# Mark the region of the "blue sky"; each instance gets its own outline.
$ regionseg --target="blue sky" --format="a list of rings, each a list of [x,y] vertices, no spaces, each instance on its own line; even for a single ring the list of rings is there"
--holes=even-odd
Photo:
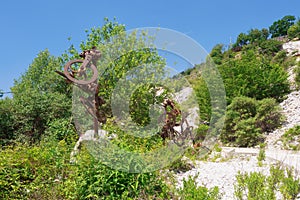
[[[78,46],[80,41],[84,40],[86,35],[85,30],[94,27],[98,27],[102,25],[104,16],[112,20],[115,16],[118,22],[126,25],[127,29],[146,27],[159,27],[172,29],[183,33],[192,38],[209,51],[218,43],[229,44],[231,38],[233,43],[240,32],[246,32],[252,28],[267,28],[275,21],[286,15],[300,16],[300,0],[281,1],[273,0],[206,0],[208,1],[194,0],[177,1],[175,0],[150,0],[146,1],[138,0],[92,0],[86,1],[80,0],[51,0],[47,1],[37,0],[12,0],[10,1],[2,1],[0,10],[0,56],[1,60],[0,69],[0,89],[8,91],[13,84],[13,80],[18,78],[28,67],[39,52],[47,48],[52,55],[58,56],[64,52],[71,44]],[[72,38],[71,42],[67,40],[69,36]]]

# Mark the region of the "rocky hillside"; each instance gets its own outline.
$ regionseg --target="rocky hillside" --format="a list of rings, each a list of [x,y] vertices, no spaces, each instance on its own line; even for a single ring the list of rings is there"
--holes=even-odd
[[[279,141],[280,137],[289,129],[295,126],[300,124],[300,90],[296,90],[295,81],[295,75],[293,72],[296,66],[291,66],[288,70],[289,74],[289,78],[288,78],[291,84],[291,89],[292,91],[287,97],[280,105],[282,107],[283,113],[286,118],[286,120],[282,127],[269,134],[266,141],[268,145],[268,148],[273,149],[282,149],[283,145],[281,141]],[[289,56],[293,56],[297,57],[297,61],[300,61],[300,41],[293,41],[286,43],[283,45],[283,49],[286,50]]]
[[[282,149],[282,143],[279,139],[285,131],[300,123],[300,90],[296,90],[294,82],[294,77],[293,70],[295,66],[292,66],[288,69],[289,73],[289,80],[292,86],[292,91],[280,105],[283,109],[283,113],[286,117],[286,121],[281,128],[274,131],[267,136],[267,149],[270,153],[275,152],[273,157],[267,157],[262,166],[259,166],[257,156],[259,151],[253,151],[253,149],[240,149],[240,153],[230,154],[230,152],[234,152],[234,149],[227,148],[222,148],[222,152],[215,152],[214,150],[206,161],[198,161],[192,162],[193,169],[185,172],[180,172],[174,173],[178,183],[176,187],[182,187],[184,179],[188,179],[189,176],[197,176],[196,181],[199,186],[205,186],[209,188],[216,186],[218,186],[224,200],[234,199],[234,186],[236,183],[236,175],[240,172],[260,172],[268,176],[270,167],[282,159],[286,159],[289,152],[285,151],[280,151],[280,154],[286,154],[284,155],[276,155],[276,149]],[[294,41],[283,44],[283,48],[287,51],[290,56],[298,56],[297,60],[300,60],[300,41]],[[283,199],[282,195],[278,192],[276,195],[276,199]],[[297,158],[300,162],[300,154],[298,153]],[[298,196],[300,199],[300,194]]]

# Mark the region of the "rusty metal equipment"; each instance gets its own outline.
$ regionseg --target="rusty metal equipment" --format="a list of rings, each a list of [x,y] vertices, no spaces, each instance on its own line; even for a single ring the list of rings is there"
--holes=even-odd
[[[105,104],[105,99],[99,96],[99,89],[100,85],[97,83],[98,77],[98,72],[96,67],[97,62],[101,57],[101,52],[94,47],[90,50],[87,50],[81,53],[80,57],[84,58],[84,60],[80,59],[72,60],[66,63],[63,72],[57,71],[57,73],[65,78],[67,82],[75,85],[91,96],[87,97],[80,97],[80,101],[83,105],[88,113],[93,117],[94,123],[93,127],[96,135],[98,134],[98,123],[102,124],[106,123],[106,113],[100,111],[99,109],[101,105]],[[184,114],[178,109],[172,99],[166,98],[163,102],[162,106],[164,107],[165,115],[164,119],[164,124],[160,133],[159,133],[163,140],[167,138],[174,141],[177,145],[181,146],[185,144],[185,139],[192,139],[192,133],[193,127],[189,125],[187,119],[186,120],[187,115],[183,116]],[[180,131],[176,130],[175,126],[176,127],[180,127]]]

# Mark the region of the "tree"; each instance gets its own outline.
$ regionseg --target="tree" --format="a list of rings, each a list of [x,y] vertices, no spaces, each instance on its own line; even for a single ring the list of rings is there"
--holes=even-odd
[[[245,45],[249,44],[249,37],[248,35],[244,33],[240,33],[237,38],[236,42],[233,46],[233,48],[240,47],[244,46]]]
[[[267,29],[263,28],[262,30],[256,29],[252,29],[249,31],[248,36],[250,43],[255,43],[253,42],[259,43],[266,40],[267,39],[269,35],[269,31]]]
[[[278,101],[281,101],[285,95],[289,93],[289,84],[287,78],[287,74],[283,68],[277,64],[271,63],[271,61],[262,56],[258,55],[259,54],[252,50],[248,50],[243,53],[241,59],[231,60],[223,64],[218,67],[223,79],[226,91],[227,102],[230,103],[234,97],[241,96],[245,96],[253,98],[260,100],[264,98],[274,98]]]
[[[289,39],[300,38],[300,20],[298,20],[296,24],[293,25],[289,28],[287,34],[288,32],[288,37]]]
[[[58,58],[51,56],[48,50],[46,50],[39,53],[27,70],[18,80],[16,80],[14,85],[11,89],[13,93],[13,120],[14,132],[18,138],[27,138],[31,141],[38,141],[41,135],[43,134],[51,120],[70,117],[71,113],[71,103],[69,86],[65,84],[64,80],[55,73],[55,70],[59,70],[62,68],[62,64]]]
[[[214,46],[210,54],[210,56],[213,60],[215,64],[220,65],[223,58],[223,51],[224,45],[222,44],[216,44],[218,45]]]
[[[0,141],[0,147],[3,145],[5,145],[11,142],[12,139],[14,139],[13,124],[13,116],[12,112],[13,108],[12,103],[12,99],[6,98],[4,99],[0,99]]]
[[[272,38],[283,36],[286,36],[287,34],[288,29],[293,25],[296,19],[295,16],[294,16],[289,15],[285,16],[281,19],[277,21],[276,21],[269,27],[269,31],[271,35]]]

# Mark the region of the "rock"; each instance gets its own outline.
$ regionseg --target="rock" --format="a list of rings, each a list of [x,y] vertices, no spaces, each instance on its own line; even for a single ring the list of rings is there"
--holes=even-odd
[[[95,131],[93,130],[88,130],[83,134],[80,136],[73,149],[70,155],[70,163],[75,163],[76,161],[75,155],[76,156],[80,150],[81,144],[85,141],[95,141],[98,139],[106,139],[110,140],[117,137],[117,135],[113,134],[108,134],[110,133],[105,130],[102,129],[98,130],[98,135],[99,136],[95,137]]]

